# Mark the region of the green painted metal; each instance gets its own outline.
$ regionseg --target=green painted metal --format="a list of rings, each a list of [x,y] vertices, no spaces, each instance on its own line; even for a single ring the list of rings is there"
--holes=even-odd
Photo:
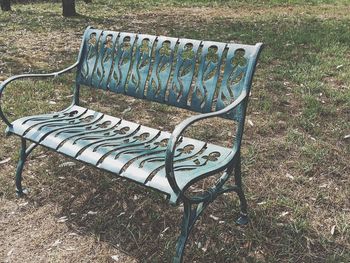
[[[255,67],[263,44],[247,45],[203,41],[99,30],[88,27],[85,31],[77,62],[66,69],[52,74],[33,74],[14,76],[0,84],[0,116],[7,125],[7,133],[19,135],[22,143],[16,174],[16,191],[21,196],[24,192],[22,185],[22,172],[26,158],[36,146],[42,145],[75,159],[92,165],[166,194],[172,204],[184,203],[184,214],[181,233],[177,245],[173,262],[182,262],[185,246],[189,235],[196,221],[208,205],[220,195],[227,192],[236,192],[240,200],[241,214],[236,223],[241,224],[248,224],[247,205],[242,186],[240,150],[248,99]],[[56,113],[25,117],[12,122],[8,120],[1,108],[1,96],[8,84],[17,79],[29,77],[56,77],[75,68],[77,69],[76,84],[72,103],[68,108]],[[117,118],[79,106],[79,94],[82,85],[170,105],[202,113],[184,120],[170,133]],[[223,147],[183,136],[183,132],[194,123],[212,117],[223,117],[238,123],[232,148]],[[203,194],[195,196],[186,196],[186,190],[197,181],[220,172],[224,173],[217,183]],[[233,173],[236,185],[228,185],[227,181]],[[26,148],[26,141],[33,141],[32,145]]]
[[[21,155],[20,156],[16,171],[16,176],[15,180],[16,186],[16,192],[19,196],[23,195],[24,192],[22,186],[22,173],[26,159],[27,155],[26,154],[26,140],[22,138],[21,141],[21,147],[19,155]]]
[[[18,196],[22,196],[27,193],[27,190],[26,189],[22,187],[22,173],[27,156],[39,145],[35,143],[31,144],[27,149],[26,144],[26,140],[25,138],[21,138],[21,146],[19,154],[19,161],[16,170],[15,185],[16,183],[16,193]]]

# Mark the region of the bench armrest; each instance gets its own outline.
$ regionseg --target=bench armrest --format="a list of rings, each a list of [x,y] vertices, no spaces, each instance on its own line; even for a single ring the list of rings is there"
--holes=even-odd
[[[80,62],[76,62],[76,63],[60,71],[52,73],[40,74],[25,74],[13,76],[7,79],[0,84],[0,118],[5,122],[8,127],[11,127],[11,123],[10,122],[6,117],[3,112],[1,106],[1,100],[2,94],[8,84],[15,80],[25,78],[30,78],[34,77],[35,78],[39,77],[40,78],[53,77],[55,78],[62,74],[67,72],[75,68],[79,63]]]
[[[170,185],[176,194],[181,194],[181,191],[177,184],[174,172],[173,162],[174,154],[176,147],[176,145],[182,134],[190,125],[198,121],[203,120],[209,118],[221,116],[231,111],[241,104],[247,97],[247,93],[244,88],[241,94],[233,103],[219,111],[202,114],[190,117],[186,119],[176,126],[169,139],[166,152],[165,165],[166,175]]]

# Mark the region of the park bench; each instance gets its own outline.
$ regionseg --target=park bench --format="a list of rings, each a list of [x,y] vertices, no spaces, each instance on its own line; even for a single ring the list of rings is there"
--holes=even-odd
[[[178,205],[183,203],[184,211],[180,237],[179,237],[173,262],[182,262],[185,245],[191,230],[204,209],[220,195],[232,191],[237,193],[240,200],[240,214],[237,224],[248,224],[247,205],[242,186],[240,149],[249,94],[253,75],[262,44],[250,45],[205,41],[139,34],[97,30],[88,26],[84,34],[77,62],[64,70],[49,74],[29,74],[13,76],[0,84],[0,96],[9,83],[15,80],[30,77],[56,77],[73,69],[77,71],[72,104],[68,108],[58,112],[21,118],[12,122],[8,120],[0,106],[0,116],[7,125],[7,134],[15,134],[21,138],[20,157],[16,172],[16,193],[21,196],[25,193],[22,187],[22,170],[27,157],[36,146],[41,145],[60,153],[163,193],[168,197],[171,204]],[[186,119],[177,125],[172,133],[159,130],[108,115],[80,106],[79,99],[79,92],[82,85],[169,105],[200,113]],[[194,123],[211,117],[222,117],[235,123],[235,137],[232,149],[183,136],[183,132]],[[193,184],[207,177],[219,174],[221,177],[214,185],[197,195],[190,195],[185,191]],[[228,179],[233,175],[235,184],[229,184]],[[27,140],[33,143],[27,147]]]

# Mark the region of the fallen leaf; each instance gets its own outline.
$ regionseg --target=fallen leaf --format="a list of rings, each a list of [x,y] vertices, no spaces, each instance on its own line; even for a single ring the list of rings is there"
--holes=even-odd
[[[99,212],[90,211],[86,214],[91,215],[95,215]]]
[[[68,220],[67,216],[64,216],[60,218],[57,220],[57,222],[62,223],[67,222],[65,221],[69,221]]]
[[[207,251],[209,246],[210,242],[208,239],[205,244],[202,248],[202,251],[205,252]]]
[[[294,180],[294,176],[290,175],[292,174],[286,173],[286,177],[292,180]]]
[[[289,214],[289,212],[287,210],[286,212],[282,212],[280,215],[280,217],[283,217]]]
[[[14,250],[13,247],[7,254],[7,255],[9,258],[12,254]]]
[[[62,243],[62,240],[61,242],[58,238],[51,246],[51,247],[55,247]]]
[[[125,212],[121,212],[117,217],[119,217],[125,214]]]
[[[163,233],[165,233],[169,228],[170,227],[166,227],[162,232]]]
[[[111,260],[118,261],[119,261],[119,256],[118,255],[114,255],[110,257],[113,259]]]
[[[333,225],[331,229],[331,235],[334,235],[335,231],[336,225]]]
[[[71,167],[77,165],[73,162],[65,162],[59,165],[60,169],[62,167]]]
[[[329,184],[327,183],[325,183],[321,185],[320,184],[319,188],[325,188],[329,186]]]
[[[123,113],[121,114],[124,114],[131,111],[132,109],[130,106],[121,112]]]
[[[4,164],[10,161],[12,159],[10,157],[5,159],[1,161],[0,160],[0,164]]]
[[[216,221],[220,220],[218,219],[220,218],[213,215],[210,215],[209,217]]]
[[[341,69],[343,66],[344,65],[339,65],[335,68],[337,69]]]

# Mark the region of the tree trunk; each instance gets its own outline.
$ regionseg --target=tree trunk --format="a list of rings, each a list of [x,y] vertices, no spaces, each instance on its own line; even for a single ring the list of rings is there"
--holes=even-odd
[[[70,17],[75,16],[77,15],[75,7],[75,0],[62,0],[63,14],[64,17]]]
[[[1,10],[4,11],[11,11],[11,5],[10,0],[0,0]]]

